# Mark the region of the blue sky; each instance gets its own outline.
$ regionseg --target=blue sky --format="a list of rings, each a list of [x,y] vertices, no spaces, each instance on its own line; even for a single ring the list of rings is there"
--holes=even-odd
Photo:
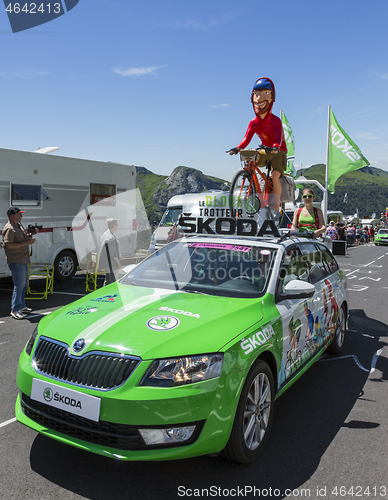
[[[158,174],[169,175],[179,164],[195,168],[207,174],[229,180],[239,167],[239,160],[224,153],[240,142],[253,115],[250,99],[251,88],[258,77],[267,76],[275,82],[277,96],[273,111],[278,117],[282,108],[294,132],[296,165],[306,167],[312,164],[326,162],[327,110],[330,103],[340,124],[374,166],[388,170],[388,59],[386,55],[388,44],[388,5],[387,1],[302,0],[267,2],[252,0],[81,0],[74,9],[54,21],[26,31],[13,34],[4,8],[0,7],[0,83],[2,90],[0,147],[32,151],[38,147],[59,146],[59,155],[119,162],[143,166]],[[251,142],[252,147],[258,147],[259,138]]]

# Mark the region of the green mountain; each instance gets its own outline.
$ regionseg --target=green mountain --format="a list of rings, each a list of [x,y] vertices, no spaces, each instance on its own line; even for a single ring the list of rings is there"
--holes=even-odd
[[[137,177],[137,186],[140,190],[150,225],[155,221],[159,221],[166,208],[168,199],[177,194],[202,192],[213,189],[225,189],[225,185],[228,181],[203,174],[200,170],[181,166],[174,169],[170,176],[158,175],[143,167],[136,167]],[[344,175],[337,180],[334,194],[328,194],[328,210],[341,210],[346,215],[354,215],[357,210],[361,217],[370,217],[374,212],[379,216],[381,212],[385,212],[388,205],[388,172],[377,168],[368,166]],[[299,170],[298,174],[318,181],[325,186],[325,164],[316,164],[307,169]],[[314,184],[308,185],[314,190],[318,202],[322,200],[322,193]],[[345,192],[347,195],[347,203],[344,203]]]
[[[226,188],[227,181],[211,176],[207,176],[197,169],[181,166],[175,168],[169,176],[155,174],[149,170],[143,167],[136,167],[137,178],[136,183],[140,191],[148,218],[151,225],[155,221],[159,221],[166,209],[168,200],[175,195],[189,193],[198,193],[210,190],[220,190]]]
[[[358,211],[360,217],[369,218],[374,212],[378,217],[381,212],[385,212],[388,205],[388,172],[375,167],[367,166],[355,171],[347,173],[339,178],[336,183],[334,194],[329,193],[328,198],[328,210],[337,210],[341,211],[346,215],[353,215]],[[310,179],[316,180],[325,186],[325,164],[316,164],[307,169],[299,170],[298,174]],[[315,191],[317,201],[322,201],[322,192],[313,184],[309,186]],[[345,192],[347,195],[347,203],[344,203]]]

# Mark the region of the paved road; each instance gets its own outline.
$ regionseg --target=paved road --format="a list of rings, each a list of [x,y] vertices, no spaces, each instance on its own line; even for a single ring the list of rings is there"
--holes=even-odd
[[[72,448],[39,435],[14,421],[14,404],[17,390],[15,381],[18,357],[41,316],[32,317],[29,321],[16,321],[9,316],[10,285],[0,284],[0,450],[0,499],[72,499],[114,500],[129,499],[222,498],[228,496],[243,498],[292,498],[361,499],[388,498],[388,462],[388,415],[387,392],[388,368],[388,248],[367,245],[350,249],[347,255],[337,259],[347,275],[350,292],[350,319],[345,351],[341,357],[325,356],[277,401],[271,440],[262,458],[249,466],[237,465],[220,458],[204,457],[174,462],[146,463],[117,462]],[[30,301],[35,310],[42,315],[73,300],[83,293],[84,282],[82,276],[69,284],[56,286],[54,295],[46,301]]]

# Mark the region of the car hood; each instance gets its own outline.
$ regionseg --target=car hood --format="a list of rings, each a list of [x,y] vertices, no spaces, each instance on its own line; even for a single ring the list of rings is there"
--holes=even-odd
[[[169,290],[122,285],[114,283],[56,311],[42,319],[39,325],[39,334],[66,343],[70,349],[70,354],[82,356],[89,351],[107,351],[139,356],[143,359],[150,359],[183,355],[216,352],[233,339],[261,320],[263,316],[263,299],[248,299],[220,297]],[[77,354],[73,349],[74,341],[83,338],[86,342],[85,347]]]

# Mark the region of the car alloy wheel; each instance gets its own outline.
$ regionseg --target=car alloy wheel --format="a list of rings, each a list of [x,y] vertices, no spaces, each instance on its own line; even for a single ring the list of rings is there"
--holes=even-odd
[[[270,428],[272,423],[273,415],[275,387],[272,373],[270,368],[267,363],[259,359],[253,365],[247,377],[242,391],[237,409],[234,423],[228,443],[224,451],[224,455],[233,460],[240,463],[250,463],[257,459],[263,450],[268,439]]]
[[[265,373],[259,373],[253,380],[249,390],[245,404],[243,431],[245,441],[247,448],[253,451],[260,445],[265,435],[271,410],[271,389],[268,377]]]

